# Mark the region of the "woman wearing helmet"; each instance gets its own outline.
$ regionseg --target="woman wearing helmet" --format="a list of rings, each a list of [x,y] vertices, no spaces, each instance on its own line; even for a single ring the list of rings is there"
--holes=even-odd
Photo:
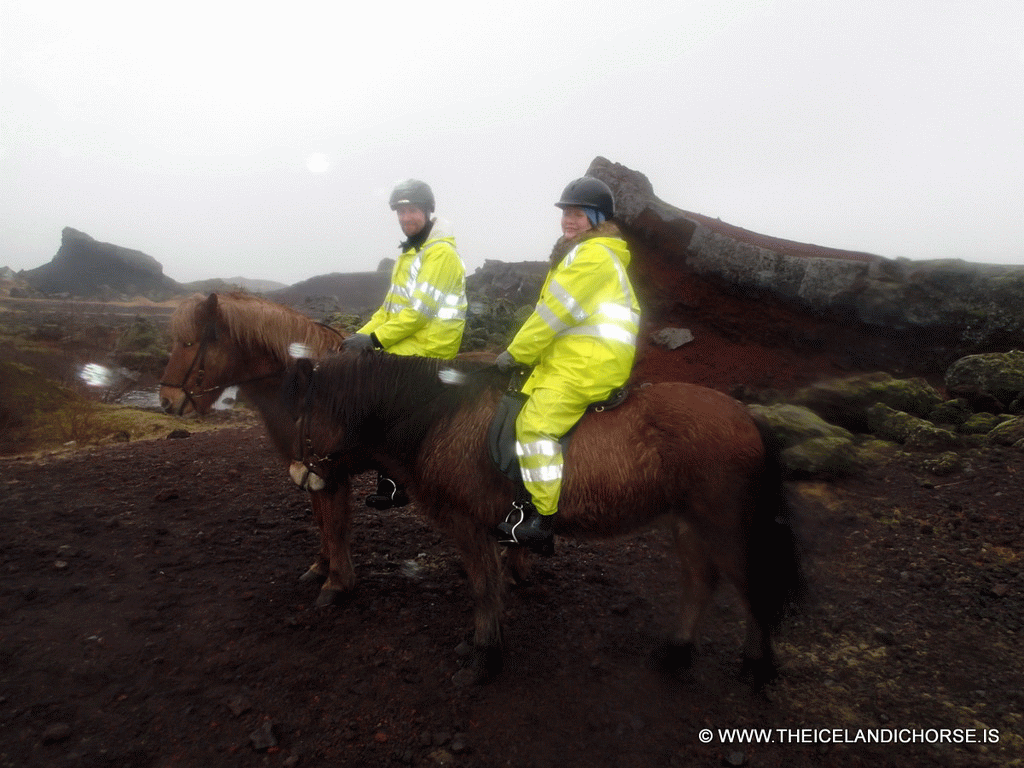
[[[528,499],[517,499],[505,521],[498,526],[499,541],[509,546],[525,546],[544,555],[553,552],[553,527],[562,481],[562,453],[559,439],[574,426],[590,404],[604,400],[627,381],[634,361],[640,309],[626,271],[632,257],[614,221],[614,201],[610,187],[594,177],[584,176],[568,184],[556,206],[562,209],[562,235],[551,254],[551,266],[534,311],[495,364],[505,371],[517,365],[534,367],[521,392],[529,397],[516,420],[516,450]]]

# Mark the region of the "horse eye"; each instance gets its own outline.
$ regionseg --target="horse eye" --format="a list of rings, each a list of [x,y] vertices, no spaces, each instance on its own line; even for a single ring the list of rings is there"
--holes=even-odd
[[[182,343],[183,347],[187,348],[191,347],[195,345],[195,341],[187,341]]]

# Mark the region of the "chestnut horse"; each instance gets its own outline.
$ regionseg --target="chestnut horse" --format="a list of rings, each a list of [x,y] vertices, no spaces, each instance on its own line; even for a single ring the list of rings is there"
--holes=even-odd
[[[777,674],[771,638],[789,604],[799,597],[802,580],[787,498],[776,453],[746,407],[722,393],[685,382],[634,385],[625,403],[609,411],[586,414],[575,429],[565,457],[564,479],[555,530],[558,536],[614,537],[662,520],[671,529],[682,566],[682,608],[662,660],[674,668],[689,664],[697,628],[721,573],[736,586],[748,610],[743,672],[758,688]],[[305,359],[291,366],[284,390],[300,433],[295,452],[323,486],[348,499],[349,475],[375,465],[409,488],[419,510],[450,536],[462,557],[475,602],[474,662],[479,680],[491,678],[501,669],[501,624],[504,584],[494,529],[512,507],[513,484],[494,467],[486,444],[488,429],[510,377],[489,366],[367,352],[332,356],[314,365]]]
[[[212,293],[206,298],[190,298],[181,303],[172,316],[170,326],[173,345],[159,390],[161,407],[170,414],[207,413],[225,389],[234,385],[258,409],[274,446],[285,460],[291,458],[296,426],[279,397],[285,366],[291,361],[289,350],[294,343],[304,345],[303,353],[317,359],[339,349],[343,335],[293,309],[247,293]],[[302,577],[302,581],[323,581],[328,595],[352,588],[355,578],[348,546],[347,518],[331,509],[340,502],[329,492],[309,491],[314,518],[321,531],[321,550],[313,564]],[[333,560],[328,557],[322,533],[324,519],[335,521],[344,519],[344,525],[335,522],[332,532]],[[347,501],[341,506],[348,511]]]

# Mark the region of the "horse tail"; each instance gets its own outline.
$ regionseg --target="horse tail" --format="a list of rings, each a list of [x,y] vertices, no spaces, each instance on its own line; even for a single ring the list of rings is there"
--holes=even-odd
[[[764,462],[754,487],[755,503],[748,542],[747,563],[748,598],[753,616],[766,628],[777,630],[788,609],[800,603],[805,595],[805,583],[796,528],[796,516],[790,495],[784,483],[783,468],[780,456],[781,446],[778,439],[767,425],[755,418],[764,448]]]

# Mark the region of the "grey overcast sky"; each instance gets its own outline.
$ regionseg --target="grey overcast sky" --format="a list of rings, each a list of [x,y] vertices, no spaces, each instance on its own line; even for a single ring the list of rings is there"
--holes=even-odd
[[[479,2],[352,2],[185,0],[173,3],[37,0],[0,0],[0,262],[17,270],[38,267],[55,256],[64,226],[152,255],[176,281],[240,276],[293,283],[318,274],[374,270],[402,239],[386,198],[395,181],[412,176],[430,182],[470,272],[487,260],[544,260],[559,231],[555,199],[599,155],[646,174],[662,200],[766,235],[908,259],[957,258],[1024,265],[1024,5],[1020,0],[622,0]]]

